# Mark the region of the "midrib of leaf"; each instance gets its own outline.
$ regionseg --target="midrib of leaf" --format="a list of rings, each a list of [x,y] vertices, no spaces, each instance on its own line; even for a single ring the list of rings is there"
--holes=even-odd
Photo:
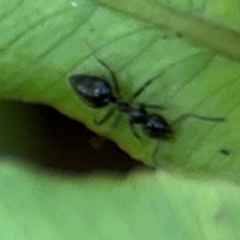
[[[177,12],[172,9],[167,8],[155,0],[142,1],[136,0],[123,0],[119,1],[105,0],[91,0],[95,3],[107,8],[123,13],[147,23],[154,26],[152,27],[169,29],[192,39],[196,41],[200,44],[208,48],[217,54],[225,56],[240,61],[240,50],[239,46],[240,40],[240,34],[231,30],[222,28],[218,26],[206,21],[203,19],[199,19],[189,14]]]

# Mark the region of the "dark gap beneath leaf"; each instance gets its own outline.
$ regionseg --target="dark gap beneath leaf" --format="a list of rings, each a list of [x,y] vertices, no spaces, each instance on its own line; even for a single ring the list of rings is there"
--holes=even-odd
[[[82,124],[67,117],[61,114],[52,108],[46,106],[40,105],[25,104],[17,102],[10,102],[8,109],[14,112],[14,108],[18,109],[20,115],[24,113],[24,118],[20,121],[24,121],[25,129],[24,134],[20,131],[16,133],[17,125],[21,125],[14,113],[8,116],[11,120],[9,132],[14,131],[14,139],[8,131],[6,124],[4,133],[9,135],[8,143],[0,144],[0,153],[11,154],[15,154],[29,160],[30,158],[30,163],[45,171],[50,172],[73,174],[83,173],[88,174],[98,172],[108,172],[126,174],[133,169],[144,165],[139,162],[134,160],[119,148],[116,144],[109,140],[104,139],[90,131]],[[13,144],[15,140],[18,144]],[[5,126],[0,126],[1,128]]]

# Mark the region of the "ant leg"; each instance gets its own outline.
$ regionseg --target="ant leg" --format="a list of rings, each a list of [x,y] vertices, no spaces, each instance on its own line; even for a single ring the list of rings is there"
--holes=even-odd
[[[117,78],[115,74],[111,68],[104,62],[96,56],[95,57],[99,63],[109,71],[114,84],[114,88],[115,88],[118,99],[121,95],[120,92],[119,84],[118,86]]]
[[[135,124],[131,121],[129,121],[130,126],[134,136],[139,140],[141,139],[140,135],[138,133],[135,128]]]
[[[92,49],[93,49],[90,44],[86,39],[85,41],[88,46],[92,51],[92,53],[98,62],[109,71],[114,84],[114,87],[116,91],[118,99],[121,96],[120,91],[119,84],[118,86],[117,78],[114,72],[113,71],[105,62],[98,58]]]
[[[218,122],[222,122],[226,121],[226,118],[222,117],[209,117],[201,116],[190,113],[186,113],[182,115],[177,118],[173,123],[174,125],[178,124],[183,121],[187,119],[188,118],[192,118],[190,117],[206,121]]]
[[[122,115],[119,113],[118,112],[117,116],[114,121],[112,125],[112,129],[116,128],[121,119]]]
[[[157,162],[154,160],[156,160],[156,156],[159,149],[159,147],[160,141],[157,141],[157,142],[152,155],[153,162]]]
[[[102,124],[111,116],[112,116],[115,110],[114,106],[113,108],[110,109],[102,119],[98,121],[95,119],[94,118],[94,123],[97,125],[101,125]]]
[[[152,81],[156,79],[158,77],[154,77],[150,79],[143,84],[133,95],[131,99],[132,100],[136,99],[152,82]]]

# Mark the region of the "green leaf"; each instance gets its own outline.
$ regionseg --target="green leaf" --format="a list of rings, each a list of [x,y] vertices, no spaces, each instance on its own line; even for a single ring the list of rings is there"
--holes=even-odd
[[[175,239],[199,239],[203,240],[222,239],[238,240],[240,236],[239,223],[240,219],[239,204],[240,190],[235,186],[221,182],[203,182],[195,180],[186,180],[179,176],[174,178],[163,172],[158,172],[154,175],[146,172],[140,172],[133,174],[126,179],[105,175],[101,175],[91,178],[74,178],[44,175],[30,169],[25,169],[18,165],[7,163],[9,159],[5,159],[6,162],[1,162],[0,175],[0,237],[5,240],[16,239],[47,239],[51,240],[58,239],[126,239],[137,239],[141,240],[150,239],[164,239],[168,240]]]
[[[31,102],[40,102],[54,107],[63,113],[84,123],[91,129],[115,141],[132,156],[148,164],[175,169],[181,168],[184,172],[217,175],[233,179],[239,179],[239,153],[238,148],[240,127],[238,123],[239,115],[239,95],[240,85],[238,79],[240,75],[239,61],[240,57],[239,40],[239,2],[219,1],[158,1],[154,0],[142,1],[112,1],[108,0],[80,1],[72,1],[60,0],[56,2],[12,1],[3,0],[0,4],[0,32],[2,37],[0,41],[1,57],[0,61],[1,71],[1,84],[0,95],[2,99],[14,99]],[[140,142],[134,137],[128,124],[128,117],[123,117],[116,127],[112,127],[117,114],[101,126],[95,126],[93,119],[99,119],[105,115],[108,108],[98,110],[87,107],[76,95],[69,83],[68,78],[71,74],[78,73],[90,74],[104,77],[111,82],[109,72],[97,61],[95,55],[108,64],[116,73],[123,97],[127,99],[149,79],[157,77],[138,98],[136,102],[154,103],[166,107],[166,110],[158,112],[171,124],[174,131],[174,138],[170,140],[154,140],[144,135],[141,126],[138,130],[142,137]],[[189,118],[176,124],[175,120],[186,113],[192,113],[207,117],[225,117],[227,121],[222,123]],[[158,141],[159,143],[156,156],[152,156]]]

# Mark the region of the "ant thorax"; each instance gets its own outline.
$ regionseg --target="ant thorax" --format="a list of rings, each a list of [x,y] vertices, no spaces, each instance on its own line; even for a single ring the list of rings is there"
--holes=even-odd
[[[144,108],[138,105],[135,106],[132,102],[124,99],[118,99],[116,102],[117,107],[119,111],[126,114],[130,117],[130,121],[135,124],[142,124],[146,123],[148,118],[147,119],[148,114]]]
[[[116,104],[119,111],[125,113],[127,113],[127,115],[132,108],[133,108],[133,104],[131,102],[124,99],[119,98],[119,99],[116,100],[115,104]]]

